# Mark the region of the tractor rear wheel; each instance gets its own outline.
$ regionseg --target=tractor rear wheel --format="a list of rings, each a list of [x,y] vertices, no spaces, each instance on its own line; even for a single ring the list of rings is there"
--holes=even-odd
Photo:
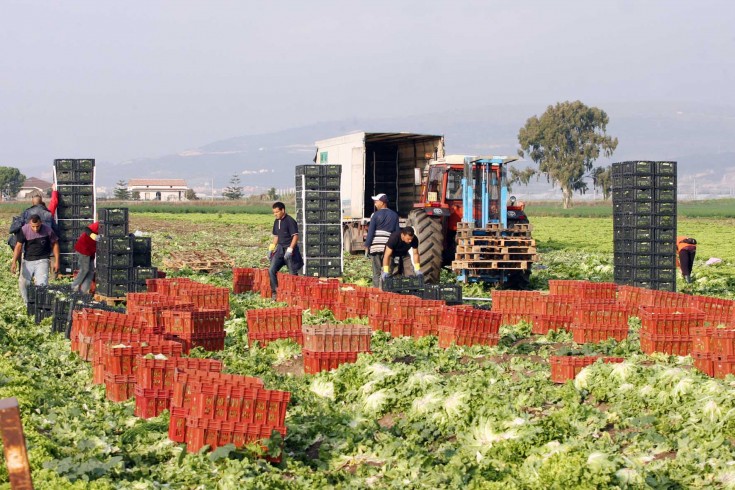
[[[412,226],[419,241],[419,250],[421,266],[421,270],[427,283],[439,283],[439,279],[442,265],[442,256],[444,239],[441,220],[430,217],[423,209],[413,209],[409,214],[407,218],[407,226]]]

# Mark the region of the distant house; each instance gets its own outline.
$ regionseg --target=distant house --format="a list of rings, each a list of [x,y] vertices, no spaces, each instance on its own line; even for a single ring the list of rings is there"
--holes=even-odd
[[[131,195],[138,192],[140,200],[144,200],[151,201],[155,200],[164,201],[182,201],[186,200],[186,193],[189,189],[184,179],[130,179],[127,184],[127,188]]]
[[[35,177],[31,177],[26,179],[20,189],[17,195],[17,199],[25,199],[31,191],[39,191],[45,196],[50,195],[52,183],[43,180]]]

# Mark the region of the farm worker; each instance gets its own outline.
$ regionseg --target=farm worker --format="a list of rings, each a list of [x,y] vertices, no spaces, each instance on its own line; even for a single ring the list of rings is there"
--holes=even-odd
[[[371,216],[367,235],[365,243],[366,255],[371,256],[373,283],[374,288],[380,287],[381,272],[384,258],[385,246],[391,234],[399,230],[399,218],[396,212],[388,208],[388,198],[386,194],[382,193],[372,196],[376,210]]]
[[[412,227],[407,226],[391,234],[386,244],[383,262],[383,268],[381,276],[381,280],[385,280],[391,275],[397,273],[406,277],[415,276],[424,276],[420,270],[419,242]],[[411,261],[410,249],[413,249],[413,265]],[[393,270],[395,265],[398,265],[398,271]]]
[[[94,222],[85,229],[79,237],[74,246],[76,258],[79,265],[79,269],[77,274],[72,283],[72,291],[80,290],[84,293],[89,293],[94,275],[95,271],[94,262],[94,257],[96,253],[97,237],[99,226],[99,222]]]
[[[47,208],[43,200],[43,194],[37,190],[32,191],[27,197],[31,197],[32,205],[23,212],[22,217],[23,224],[27,224],[32,215],[38,215],[44,225],[51,227],[54,230],[56,226],[53,217],[58,205],[58,193],[56,189],[56,184],[52,184],[52,190],[51,199]]]
[[[17,242],[15,246],[11,267],[11,273],[15,274],[22,255],[23,254],[19,280],[19,289],[24,302],[28,302],[27,289],[33,279],[36,285],[47,285],[49,273],[49,257],[53,251],[54,260],[52,266],[54,273],[59,269],[59,249],[58,238],[52,229],[43,223],[40,217],[34,214],[29,217],[29,223],[23,226],[20,231],[16,234]]]
[[[299,251],[298,244],[298,225],[294,218],[286,214],[285,204],[281,202],[276,202],[272,205],[273,213],[275,218],[272,232],[273,236],[273,240],[268,249],[268,257],[271,263],[269,270],[272,299],[276,299],[278,283],[277,276],[277,272],[286,264],[291,275],[298,275],[299,268],[303,267],[303,260]]]
[[[688,283],[692,283],[691,274],[696,251],[697,242],[694,238],[683,236],[677,236],[677,257],[684,280]]]

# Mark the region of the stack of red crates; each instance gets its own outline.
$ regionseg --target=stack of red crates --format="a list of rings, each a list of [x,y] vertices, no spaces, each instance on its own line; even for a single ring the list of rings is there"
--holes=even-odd
[[[303,326],[303,344],[304,372],[308,374],[315,374],[322,371],[327,371],[337,368],[340,364],[355,362],[359,354],[363,352],[370,352],[371,346],[371,327],[362,325],[315,325],[313,326]]]
[[[236,294],[252,291],[254,290],[255,278],[255,268],[233,268],[233,292]]]
[[[399,294],[377,290],[373,290],[370,294],[368,317],[370,327],[374,330],[380,330],[390,332],[391,316],[391,303],[405,297]]]
[[[130,333],[128,334],[154,333],[146,322],[139,317],[122,313],[93,309],[84,309],[73,312],[71,332],[72,344],[72,350],[78,352],[81,358],[88,361],[92,360],[94,353],[93,347],[95,334],[99,332]]]
[[[260,379],[241,376],[213,375],[209,373],[198,375],[176,372],[169,430],[169,437],[176,442],[186,442],[188,453],[198,452],[204,445],[209,445],[212,450],[222,445],[233,444],[237,447],[269,438],[274,430],[279,432],[282,437],[286,435],[285,420],[286,410],[291,394],[287,392],[264,389]]]
[[[624,361],[624,358],[618,357],[582,356],[552,356],[548,359],[551,366],[551,381],[555,383],[564,383],[569,380],[574,379],[579,372],[586,367],[593,364],[598,360],[602,360],[605,363],[619,363]]]
[[[135,415],[145,419],[157,416],[165,410],[170,409],[170,403],[173,395],[174,377],[177,370],[192,374],[213,372],[219,373],[223,367],[221,361],[209,359],[178,357],[164,359],[148,358],[148,356],[142,356],[137,359],[137,368],[135,374],[136,382],[134,390],[136,404],[135,409]]]
[[[466,346],[477,345],[484,345],[493,346],[498,344],[499,338],[499,330],[503,314],[486,310],[462,307],[445,307],[440,316],[438,346],[444,348],[448,348],[453,344]]]
[[[735,374],[735,322],[731,322],[727,328],[723,329],[714,329],[712,333],[710,343],[711,349],[712,371],[712,375],[718,378],[723,378],[729,374]]]
[[[735,320],[735,300],[724,299],[705,296],[691,296],[691,306],[705,312],[705,322],[714,327],[721,325],[727,325]]]
[[[640,287],[627,285],[618,285],[618,294],[617,299],[618,303],[626,307],[628,312],[629,316],[638,316],[638,310],[641,303],[641,296],[646,289]]]
[[[540,291],[522,291],[500,290],[497,289],[492,291],[492,310],[503,315],[502,323],[506,325],[513,325],[521,321],[531,322],[534,310],[533,306],[540,296]]]
[[[618,286],[614,283],[600,282],[595,282],[583,280],[549,280],[549,294],[554,295],[572,296],[584,300],[611,300],[613,303],[616,299]]]
[[[708,376],[714,376],[714,367],[715,355],[713,352],[713,345],[712,338],[715,333],[716,328],[709,326],[704,326],[700,327],[694,327],[690,329],[692,341],[691,348],[691,352],[694,362],[694,367]]]
[[[248,343],[250,347],[257,340],[262,346],[274,340],[289,338],[303,345],[302,328],[303,309],[299,307],[278,307],[280,308],[257,309],[247,310],[248,334]]]
[[[169,309],[186,310],[192,311],[196,309],[193,303],[184,302],[172,297],[156,293],[128,293],[127,298],[127,314],[137,316],[144,319],[152,330],[158,333],[163,331],[162,312]]]
[[[384,328],[387,327],[386,332],[390,333],[392,337],[413,336],[417,312],[424,304],[429,302],[417,297],[409,295],[397,295],[400,297],[394,299],[389,303],[388,310],[388,321],[383,323]]]
[[[270,284],[270,278],[268,269],[259,268],[254,270],[253,291],[259,293],[262,298],[270,299],[272,296],[272,292]]]
[[[562,329],[569,330],[572,322],[578,299],[576,297],[568,295],[539,295],[533,303],[533,313],[531,317],[532,325],[532,333],[537,334],[545,335],[551,330],[557,330]]]
[[[413,335],[415,338],[419,338],[431,335],[435,336],[439,336],[439,323],[442,312],[447,305],[434,305],[433,302],[424,301],[421,306],[416,309],[416,316],[413,331]]]
[[[293,304],[314,311],[333,308],[337,301],[338,291],[340,284],[339,280],[332,278],[332,279],[312,277],[302,277],[298,276],[298,281],[301,293]]]
[[[624,340],[628,334],[628,309],[626,305],[604,303],[599,305],[592,301],[587,301],[578,305],[573,314],[573,321],[570,328],[575,342],[582,344],[587,343],[597,343],[612,338],[619,341]]]
[[[639,296],[639,306],[663,307],[672,308],[686,308],[692,306],[692,296],[686,294],[675,292],[658,290],[642,289]]]
[[[280,302],[285,302],[293,306],[297,306],[297,300],[304,291],[299,291],[299,286],[297,283],[299,276],[295,276],[287,273],[278,272],[277,275],[278,283],[277,300]],[[266,269],[265,274],[268,279],[268,283],[267,290],[269,294],[271,292],[270,285],[269,272]],[[270,294],[266,297],[271,298]]]
[[[229,313],[224,309],[199,309],[195,311],[191,310],[172,309],[161,311],[161,320],[164,333],[181,340],[184,346],[184,351],[187,355],[192,348],[199,347],[209,351],[223,351],[226,334],[224,327],[225,319]]]
[[[692,329],[704,326],[705,313],[700,310],[688,307],[641,306],[639,315],[641,320],[640,338],[641,350],[647,354],[658,352],[674,355],[685,356],[691,354],[692,340]]]
[[[370,294],[376,290],[371,288],[349,285],[344,285],[339,287],[337,294],[337,300],[332,310],[336,320],[343,321],[350,318],[364,317],[368,316],[370,307]]]

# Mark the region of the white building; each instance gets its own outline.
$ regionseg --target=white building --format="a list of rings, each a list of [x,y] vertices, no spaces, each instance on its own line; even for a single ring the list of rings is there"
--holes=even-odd
[[[129,179],[127,188],[132,196],[134,192],[139,194],[139,199],[149,201],[155,200],[166,201],[182,201],[186,200],[186,193],[189,189],[184,179]]]
[[[16,197],[18,200],[27,198],[28,194],[34,191],[39,191],[45,196],[50,195],[51,188],[52,184],[41,179],[35,177],[31,177],[25,180]]]

